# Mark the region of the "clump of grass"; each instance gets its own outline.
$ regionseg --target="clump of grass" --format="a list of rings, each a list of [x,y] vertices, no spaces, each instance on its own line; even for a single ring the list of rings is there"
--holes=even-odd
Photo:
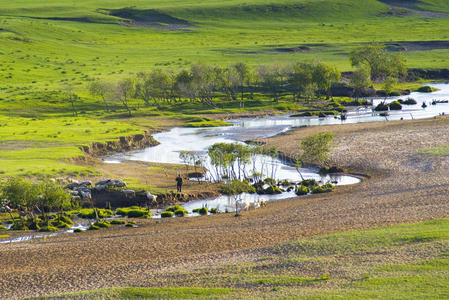
[[[203,207],[199,209],[198,212],[200,215],[207,215],[208,211],[208,208],[207,207]]]
[[[169,218],[173,217],[174,213],[170,211],[163,211],[165,212],[161,212],[161,217],[164,218]]]
[[[218,208],[212,208],[208,211],[212,214],[217,214],[218,212]]]
[[[42,232],[54,232],[58,231],[58,228],[53,226],[44,226],[40,228],[39,231]]]
[[[113,225],[121,225],[126,224],[126,221],[121,219],[114,219],[110,221],[110,224]]]
[[[97,221],[92,225],[102,228],[108,228],[112,225],[107,221]]]
[[[116,214],[122,216],[126,216],[130,218],[149,218],[151,215],[150,211],[148,209],[139,207],[137,206],[131,206],[133,207],[118,208],[115,210]]]
[[[99,218],[104,218],[109,217],[113,215],[112,211],[108,209],[80,209],[81,210],[67,212],[66,214],[71,215],[76,215],[81,218],[89,219],[93,219],[97,217],[96,216],[95,210],[96,210]]]
[[[135,227],[133,226],[137,223],[135,222],[131,221],[127,223],[124,225],[127,227]]]
[[[99,230],[100,228],[100,227],[93,224],[89,226],[88,229],[89,230]]]
[[[74,231],[75,233],[79,233],[83,231],[83,230],[79,228],[75,228]]]
[[[4,231],[8,229],[4,226],[2,225],[1,225],[0,226],[0,231]]]

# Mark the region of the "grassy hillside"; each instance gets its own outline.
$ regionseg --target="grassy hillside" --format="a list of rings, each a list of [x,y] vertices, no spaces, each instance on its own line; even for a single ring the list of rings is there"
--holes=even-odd
[[[254,64],[278,62],[282,64],[316,58],[337,64],[340,70],[351,70],[347,55],[352,48],[374,41],[393,44],[393,48],[410,50],[406,53],[410,67],[449,67],[449,51],[445,45],[423,45],[421,41],[449,41],[449,5],[443,0],[402,1],[396,0],[280,0],[247,0],[208,1],[174,0],[163,1],[149,0],[118,0],[80,1],[54,0],[44,1],[22,0],[2,3],[0,10],[0,115],[39,118],[65,118],[71,115],[70,104],[63,100],[60,91],[68,84],[74,86],[81,99],[77,104],[83,118],[106,119],[105,130],[117,127],[109,118],[121,118],[119,113],[105,115],[100,101],[88,95],[86,87],[92,80],[103,78],[113,81],[140,71],[156,68],[179,69],[198,62],[225,64],[242,61]],[[154,125],[161,112],[141,111],[141,117],[152,115]],[[15,132],[15,122],[6,122],[3,129],[10,133]],[[23,134],[21,140],[36,142],[34,135]],[[96,140],[95,136],[80,137],[85,144]],[[176,110],[162,114],[182,118]],[[118,138],[119,134],[109,130],[108,139]],[[396,41],[409,41],[406,47]],[[137,123],[134,131],[140,130]],[[71,144],[63,142],[65,148]],[[0,144],[0,150],[7,149]],[[9,173],[4,168],[0,172]],[[54,122],[64,123],[63,119]],[[16,138],[11,135],[7,140]]]

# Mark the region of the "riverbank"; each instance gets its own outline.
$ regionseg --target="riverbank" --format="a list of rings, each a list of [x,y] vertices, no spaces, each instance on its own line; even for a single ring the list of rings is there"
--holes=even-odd
[[[102,231],[55,237],[31,242],[6,245],[0,245],[0,253],[7,263],[0,266],[0,288],[3,297],[12,298],[89,289],[111,286],[159,286],[167,284],[176,285],[176,280],[167,279],[183,272],[184,285],[202,285],[193,278],[206,273],[208,269],[226,264],[254,262],[262,252],[269,257],[269,248],[285,242],[305,237],[345,230],[360,229],[448,217],[447,191],[449,187],[449,156],[435,156],[419,153],[422,149],[436,147],[448,141],[449,118],[441,117],[423,120],[357,124],[302,128],[268,140],[269,144],[278,144],[283,151],[293,151],[301,137],[320,131],[329,131],[334,133],[339,144],[331,151],[332,162],[349,170],[366,174],[372,177],[357,185],[339,187],[332,193],[270,203],[267,208],[244,213],[239,219],[227,214],[197,218],[183,218],[156,220],[138,220],[139,228],[115,228]]]

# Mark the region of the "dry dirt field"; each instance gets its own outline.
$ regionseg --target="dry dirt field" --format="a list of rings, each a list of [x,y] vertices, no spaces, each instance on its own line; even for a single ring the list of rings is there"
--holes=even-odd
[[[0,244],[0,298],[16,298],[113,286],[155,286],[167,284],[171,274],[196,270],[200,265],[209,268],[232,263],[253,261],[271,246],[304,237],[346,230],[368,228],[384,225],[415,222],[428,219],[449,217],[449,156],[432,156],[418,153],[418,150],[449,143],[449,119],[444,117],[434,119],[306,128],[295,130],[269,140],[270,144],[277,145],[284,153],[293,153],[302,137],[318,131],[329,131],[335,134],[338,144],[332,151],[332,163],[350,172],[367,175],[361,184],[338,188],[332,193],[304,197],[268,204],[267,208],[243,213],[238,219],[231,214],[193,218],[176,218],[168,220],[139,220],[139,228],[114,228],[12,244]]]

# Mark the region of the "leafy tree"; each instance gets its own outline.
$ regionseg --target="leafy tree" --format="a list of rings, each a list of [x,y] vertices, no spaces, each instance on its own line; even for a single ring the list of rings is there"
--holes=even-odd
[[[338,70],[335,65],[328,64],[319,62],[314,64],[313,81],[315,83],[319,90],[326,92],[327,98],[331,98],[331,90],[332,84],[337,82],[340,80],[341,74]]]
[[[127,111],[129,116],[131,117],[132,113],[130,105],[130,101],[133,96],[134,94],[135,96],[135,85],[134,81],[130,78],[126,78],[121,80],[117,83],[115,90],[115,94],[117,98],[121,103]]]
[[[386,50],[384,45],[377,43],[372,43],[372,44],[355,49],[350,54],[351,65],[358,67],[363,65],[370,70],[371,80],[383,82],[387,77],[393,77],[397,78],[405,75],[407,71],[405,58],[399,53],[390,53]]]
[[[322,132],[316,134],[305,137],[301,142],[300,147],[302,151],[301,157],[303,162],[312,163],[320,165],[324,164],[328,159],[328,157],[334,136],[332,133],[326,132]]]
[[[242,181],[235,179],[231,181],[222,185],[222,193],[231,197],[232,197],[235,207],[235,215],[239,217],[239,203],[241,202],[241,198],[240,194],[245,193],[254,193],[255,191],[254,187],[250,186],[247,181]]]
[[[63,94],[64,100],[68,101],[71,105],[73,116],[78,116],[77,110],[75,104],[79,99],[79,97],[78,95],[74,93],[73,88],[71,85],[66,85],[68,86],[65,86]]]
[[[370,72],[368,67],[361,65],[352,73],[350,81],[351,86],[353,87],[356,98],[360,97],[363,90],[371,86],[372,84],[371,80],[370,79]]]
[[[251,67],[247,64],[243,62],[239,62],[234,65],[233,66],[237,74],[238,84],[240,88],[241,100],[240,107],[244,108],[244,96],[245,88],[246,88],[250,85],[252,76],[252,71]]]
[[[261,80],[260,84],[262,88],[272,95],[274,101],[277,102],[279,101],[279,97],[282,91],[284,81],[285,77],[285,74],[279,65],[275,64],[270,66],[262,65],[257,68],[258,75]]]
[[[113,89],[112,85],[111,84],[107,82],[102,80],[92,82],[89,86],[89,91],[92,96],[99,97],[101,98],[103,102],[105,107],[105,111],[108,112],[109,110],[109,106],[107,102],[107,98],[110,94]]]

